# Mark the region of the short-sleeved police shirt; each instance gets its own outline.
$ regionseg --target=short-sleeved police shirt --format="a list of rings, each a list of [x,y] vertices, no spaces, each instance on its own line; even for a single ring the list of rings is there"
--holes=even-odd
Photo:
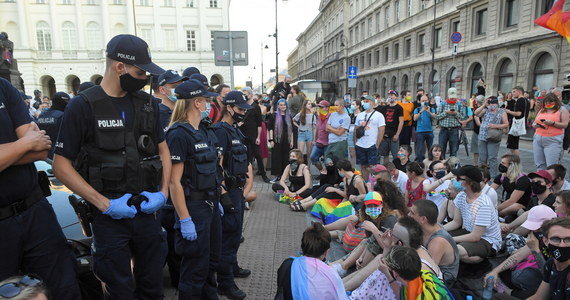
[[[66,107],[62,124],[59,135],[55,153],[71,160],[75,160],[82,146],[90,141],[93,136],[94,129],[92,111],[88,102],[80,95],[73,98]],[[125,122],[126,128],[132,129],[134,125],[134,107],[131,96],[128,93],[126,96],[118,98],[114,97],[110,97],[116,109],[121,115]],[[158,102],[153,100],[153,104],[156,136],[158,136],[157,145],[165,140],[163,130],[160,123]]]
[[[21,126],[30,123],[32,120],[29,114],[26,105],[17,89],[12,86],[10,82],[0,77],[0,144],[7,144],[17,141],[16,129]],[[36,168],[33,163],[22,165],[14,165],[7,168],[0,172],[0,207],[22,200],[30,194],[38,184]]]
[[[169,124],[171,119],[172,111],[170,108],[165,105],[161,103],[160,105],[159,103],[160,117],[160,122],[164,133],[166,133]]]

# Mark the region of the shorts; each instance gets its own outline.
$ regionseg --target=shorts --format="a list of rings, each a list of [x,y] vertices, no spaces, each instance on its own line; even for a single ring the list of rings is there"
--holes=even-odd
[[[492,245],[487,241],[481,238],[479,242],[467,242],[457,243],[465,249],[469,256],[477,256],[483,258],[494,256],[496,253],[495,249],[493,249]],[[462,228],[448,232],[453,236],[458,236],[470,233]]]
[[[355,147],[356,151],[356,163],[362,165],[374,165],[378,163],[378,151],[375,145],[372,146],[368,148],[364,148],[357,146]]]
[[[313,133],[311,130],[308,130],[304,131],[299,131],[298,134],[298,142],[312,142],[313,140]]]
[[[336,157],[337,160],[344,159],[347,157],[347,152],[348,148],[346,140],[342,140],[337,142],[329,144],[325,153],[326,158],[331,157],[331,158]]]
[[[399,150],[399,141],[393,141],[392,137],[384,137],[380,145],[379,154],[381,156],[389,156],[391,152],[393,158],[397,158],[397,153]]]
[[[351,129],[353,130],[349,131],[347,140],[348,146],[348,148],[355,148],[354,137],[354,129]]]
[[[519,142],[520,138],[521,137],[517,136],[508,135],[507,139],[506,148],[515,150],[519,149]]]
[[[472,132],[471,137],[471,146],[470,148],[473,154],[479,154],[478,147],[479,142],[478,138],[478,134],[477,134],[474,132]]]

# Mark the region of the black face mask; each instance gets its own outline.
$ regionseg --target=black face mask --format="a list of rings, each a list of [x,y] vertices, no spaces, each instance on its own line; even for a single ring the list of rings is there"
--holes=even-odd
[[[505,166],[501,164],[498,167],[498,171],[501,173],[506,173],[508,171],[508,167]]]
[[[570,258],[570,247],[560,247],[549,244],[548,249],[553,258],[558,261],[562,263],[568,261]]]
[[[233,120],[237,123],[243,122],[245,118],[245,114],[241,115],[243,114],[236,113],[235,110],[232,116]]]
[[[291,159],[289,160],[290,166],[291,174],[296,175],[297,172],[299,167],[298,161],[295,159]]]
[[[141,90],[147,84],[148,80],[146,79],[139,79],[135,78],[127,72],[127,73],[120,76],[120,85],[122,90],[128,92],[135,92]]]
[[[438,179],[439,179],[443,178],[446,174],[446,171],[442,170],[443,171],[439,171],[435,172],[435,176],[434,177]]]
[[[531,182],[531,189],[534,194],[537,195],[541,194],[545,192],[547,187],[538,182]]]

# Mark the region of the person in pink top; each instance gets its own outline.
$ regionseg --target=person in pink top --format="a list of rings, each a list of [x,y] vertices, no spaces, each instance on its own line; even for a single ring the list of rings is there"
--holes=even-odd
[[[535,129],[535,133],[533,141],[533,149],[535,165],[538,170],[543,169],[550,165],[560,163],[561,153],[563,150],[564,129],[568,126],[569,118],[569,112],[563,107],[559,98],[554,93],[548,93],[543,99],[543,106],[537,115],[532,125]]]
[[[315,142],[312,149],[310,158],[312,163],[320,170],[322,169],[322,165],[320,162],[320,158],[325,154],[328,144],[328,132],[326,131],[326,127],[330,115],[329,111],[330,103],[325,100],[321,100],[318,104],[318,113],[317,128],[315,138]]]

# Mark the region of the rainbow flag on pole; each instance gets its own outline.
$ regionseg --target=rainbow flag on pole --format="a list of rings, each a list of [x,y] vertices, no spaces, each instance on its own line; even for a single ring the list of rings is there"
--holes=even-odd
[[[557,0],[549,12],[544,15],[540,16],[539,18],[535,19],[534,23],[545,28],[558,32],[561,35],[566,38],[570,44],[570,12],[564,12],[563,9],[566,0]]]

